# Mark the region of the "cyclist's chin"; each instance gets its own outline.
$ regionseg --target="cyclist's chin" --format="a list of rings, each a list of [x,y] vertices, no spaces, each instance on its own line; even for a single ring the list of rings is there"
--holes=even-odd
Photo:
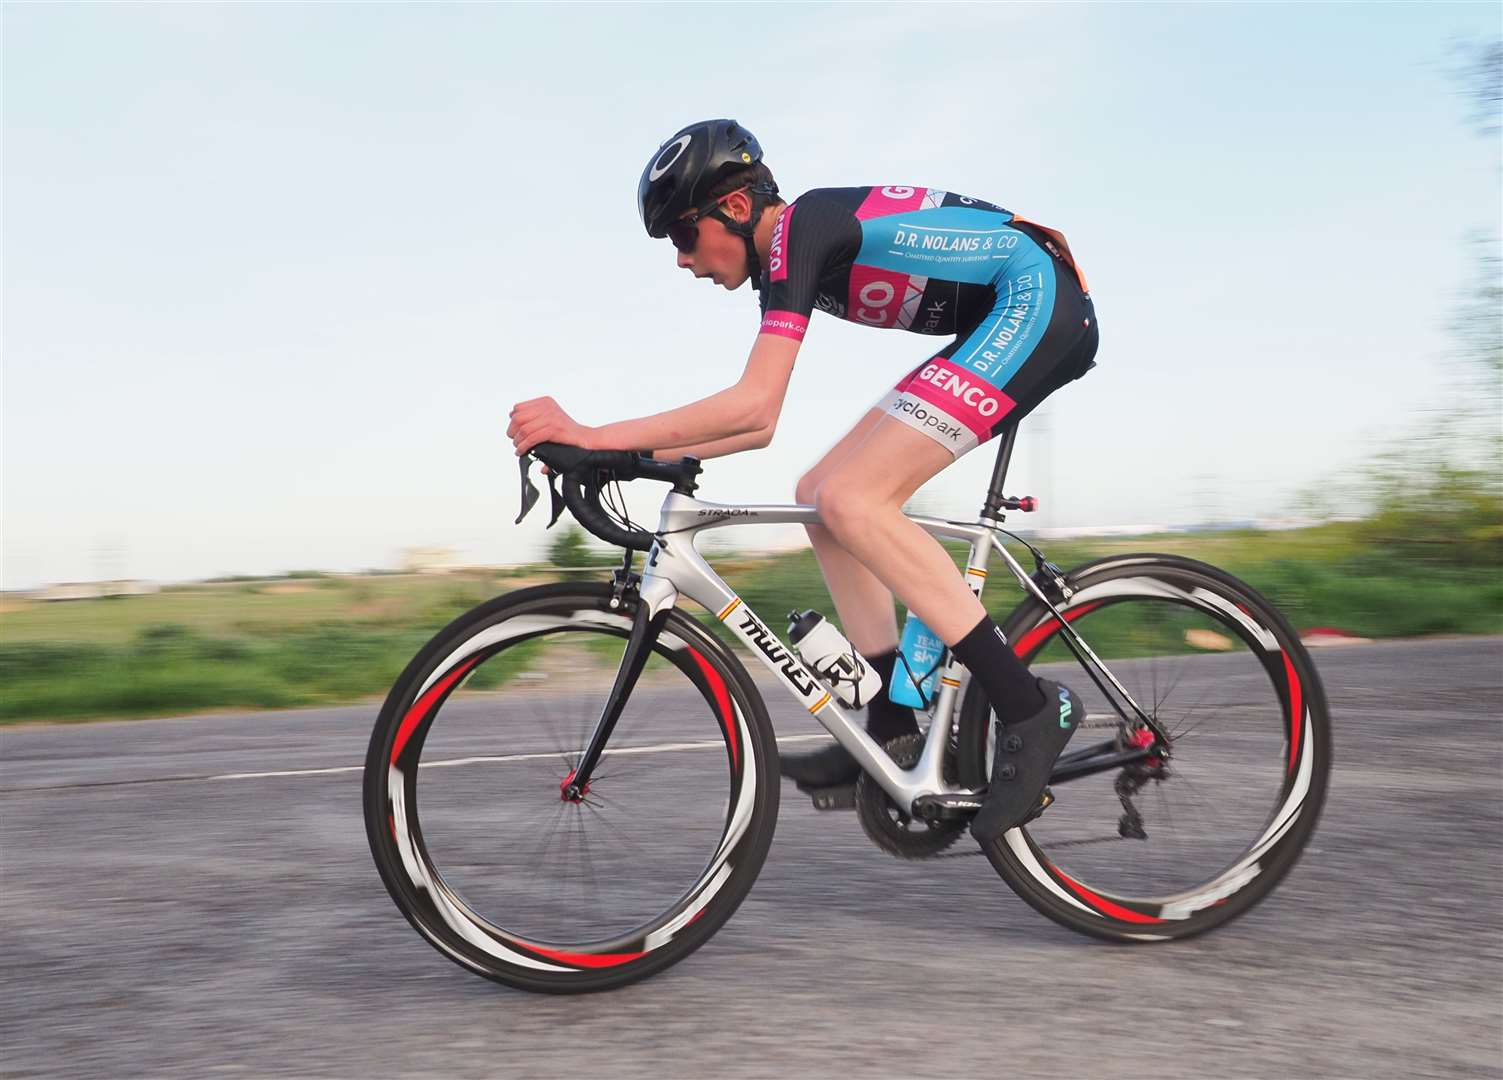
[[[707,271],[703,273],[695,272],[695,278],[707,280],[728,290],[733,291],[739,288],[745,283],[749,276],[744,269],[732,271]]]

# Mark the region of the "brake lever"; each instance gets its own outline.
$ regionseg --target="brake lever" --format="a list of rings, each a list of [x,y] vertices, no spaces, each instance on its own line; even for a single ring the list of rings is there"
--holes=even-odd
[[[559,519],[566,507],[564,500],[557,486],[557,474],[549,469],[548,474],[549,489],[551,498],[551,516],[546,528],[551,528]]]
[[[540,496],[536,486],[531,482],[529,474],[532,459],[530,455],[525,454],[518,457],[519,463],[521,486],[521,509],[513,524],[520,524],[537,502]]]

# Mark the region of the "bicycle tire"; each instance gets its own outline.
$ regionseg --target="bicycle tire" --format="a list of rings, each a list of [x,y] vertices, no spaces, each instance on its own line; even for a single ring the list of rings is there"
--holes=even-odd
[[[489,916],[447,880],[422,826],[424,808],[439,800],[447,820],[461,820],[465,804],[452,768],[419,777],[419,766],[533,762],[571,776],[545,752],[424,762],[423,757],[447,707],[458,717],[462,703],[450,699],[490,661],[558,640],[592,649],[602,634],[624,642],[633,622],[627,610],[611,610],[609,586],[567,583],[521,590],[481,605],[445,626],[414,658],[392,688],[372,732],[364,770],[363,801],[368,842],[381,879],[406,920],[439,952],[474,973],[512,987],[535,992],[576,993],[615,988],[662,971],[702,946],[733,914],[756,879],[773,837],[779,794],[776,742],[763,701],[741,664],[699,623],[676,609],[669,614],[654,652],[661,684],[676,693],[679,713],[705,721],[708,749],[723,743],[727,794],[723,808],[700,808],[709,821],[723,815],[720,839],[693,881],[656,915],[611,937],[526,937]],[[475,809],[504,816],[518,799],[551,800],[567,815],[569,806],[557,787],[542,793],[511,788]],[[508,683],[491,695],[472,694],[475,704],[495,711],[516,700],[530,718],[543,698]],[[503,860],[522,850],[524,838],[498,827],[494,845]],[[599,895],[603,903],[635,887],[625,876]],[[478,879],[504,891],[517,875]],[[663,757],[638,756],[622,761],[661,762]],[[586,817],[582,806],[575,822],[584,830]],[[559,871],[543,870],[541,886]],[[671,789],[664,792],[665,804],[674,809]],[[538,904],[528,910],[558,914]]]
[[[1138,702],[1163,724],[1177,723],[1195,741],[1174,743],[1168,760],[1143,763],[1053,786],[1057,802],[1040,817],[983,848],[993,868],[1016,893],[1039,912],[1068,928],[1113,942],[1136,943],[1186,938],[1225,924],[1263,900],[1293,867],[1316,826],[1330,779],[1331,737],[1326,699],[1316,668],[1292,627],[1256,590],[1217,568],[1175,555],[1139,554],[1097,559],[1065,574],[1071,596],[1050,596],[1063,616],[1118,677],[1136,674],[1146,689]],[[1172,854],[1145,868],[1147,845],[1129,849],[1102,847],[1100,841],[1119,839],[1150,841],[1179,825],[1166,791],[1196,763],[1245,781],[1221,786],[1215,799],[1198,799],[1201,815],[1189,818],[1178,852],[1199,848],[1208,861],[1207,877],[1181,866]],[[985,785],[994,724],[982,687],[973,681],[964,697],[958,727],[960,778],[969,786]],[[1006,618],[1002,631],[1025,664],[1064,657],[1059,622],[1037,598],[1028,597]],[[1096,837],[1076,820],[1099,815],[1108,800],[1093,794],[1072,805],[1075,787],[1109,779],[1121,805],[1116,837]],[[1259,695],[1212,708],[1192,726],[1168,707],[1173,693],[1198,683],[1208,693]],[[1132,799],[1150,790],[1161,793],[1167,812],[1149,829]],[[1149,695],[1145,675],[1163,659],[1181,671],[1158,702],[1158,674]],[[1078,693],[1097,691],[1078,659],[1073,669],[1049,673]],[[1154,874],[1180,879],[1167,889],[1117,887],[1121,881],[1141,882]],[[1103,710],[1103,728],[1116,723],[1118,749],[1133,745],[1131,728]],[[1093,621],[1118,632],[1110,650],[1093,642]],[[1213,749],[1205,725],[1215,721],[1224,734]],[[1272,807],[1257,821],[1248,812],[1271,799]],[[1164,631],[1183,632],[1183,645],[1171,645]],[[1091,731],[1081,731],[1069,749],[1090,741]],[[1265,700],[1261,686],[1264,676],[1274,694]],[[1113,661],[1112,649],[1136,658]],[[1094,870],[1067,865],[1084,859]],[[1278,761],[1267,760],[1281,740]],[[1234,836],[1246,827],[1245,845]]]

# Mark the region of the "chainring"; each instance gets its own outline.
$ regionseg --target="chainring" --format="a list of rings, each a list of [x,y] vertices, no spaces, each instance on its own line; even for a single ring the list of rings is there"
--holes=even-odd
[[[965,821],[926,822],[913,817],[909,808],[898,806],[871,776],[863,772],[856,783],[855,806],[863,831],[879,848],[896,857],[904,859],[922,859],[936,856],[952,845],[966,828]],[[907,769],[918,763],[925,744],[924,734],[903,735],[886,743],[885,750],[899,767]],[[944,779],[949,783],[955,783],[957,774],[953,744],[947,750],[943,766]]]

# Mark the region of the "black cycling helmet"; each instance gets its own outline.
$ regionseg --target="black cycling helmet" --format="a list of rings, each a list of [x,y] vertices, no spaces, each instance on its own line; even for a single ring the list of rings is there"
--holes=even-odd
[[[762,159],[762,151],[755,137],[733,119],[716,119],[690,124],[662,143],[643,171],[638,188],[639,213],[650,237],[664,238],[667,223],[709,202],[708,191],[728,174],[746,168]]]
[[[643,171],[638,188],[638,212],[649,237],[665,238],[668,224],[692,210],[701,210],[710,200],[709,191],[726,176],[762,161],[762,150],[754,135],[734,120],[722,118],[690,124],[661,144]],[[760,288],[760,267],[752,238],[761,211],[777,193],[776,185],[751,185],[752,214],[749,222],[737,223],[721,214],[715,214],[730,231],[742,236],[748,252],[750,278],[755,288]]]

